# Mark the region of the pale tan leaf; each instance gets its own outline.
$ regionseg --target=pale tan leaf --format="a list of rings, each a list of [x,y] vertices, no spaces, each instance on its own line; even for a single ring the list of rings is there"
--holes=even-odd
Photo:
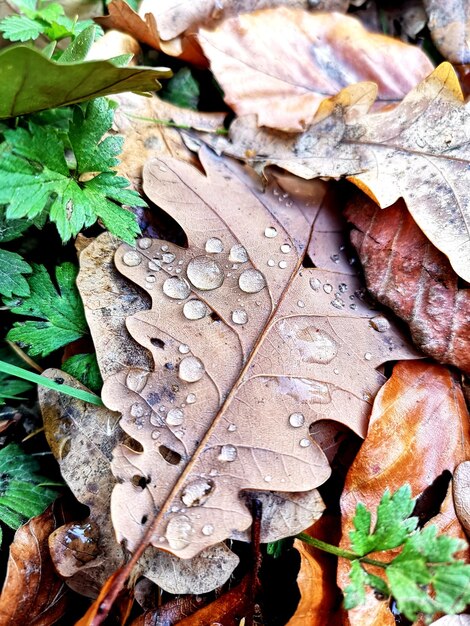
[[[432,623],[432,626],[470,626],[470,615],[464,614],[460,615],[445,616]]]
[[[275,185],[263,194],[251,172],[231,160],[218,158],[206,149],[200,153],[205,175],[190,165],[169,158],[150,161],[143,177],[145,193],[180,224],[189,239],[188,249],[160,240],[141,239],[135,249],[124,246],[117,251],[115,262],[118,270],[152,297],[152,308],[127,317],[127,327],[134,339],[153,355],[153,368],[129,367],[106,380],[102,396],[109,407],[122,413],[121,427],[143,446],[143,454],[121,445],[114,451],[113,472],[118,480],[112,496],[112,516],[117,535],[133,551],[151,522],[153,531],[152,544],[187,558],[230,536],[237,536],[251,525],[251,517],[238,493],[243,490],[284,492],[273,512],[286,519],[276,531],[280,537],[297,532],[300,517],[292,515],[290,492],[310,492],[309,499],[319,502],[314,490],[331,472],[323,452],[308,434],[310,425],[320,419],[335,419],[364,436],[371,399],[385,380],[377,368],[391,358],[410,358],[411,352],[392,325],[386,333],[376,332],[368,322],[376,314],[360,299],[360,284],[355,276],[300,267],[309,239],[311,226],[326,201],[326,183],[311,182],[311,198],[292,196]],[[145,488],[137,487],[132,480],[136,474],[145,478]],[[309,505],[311,521],[319,515],[318,507]],[[288,211],[292,215],[284,226],[281,219]]]
[[[130,93],[124,93],[114,97],[118,104],[114,119],[114,129],[125,137],[125,141],[117,170],[119,174],[131,181],[133,187],[137,190],[141,191],[142,170],[143,164],[150,158],[156,156],[172,156],[197,165],[197,159],[194,155],[185,145],[177,128],[173,128],[164,124],[172,124],[189,129],[190,128],[211,133],[222,129],[226,113],[204,113],[178,107],[170,103],[160,100],[156,95],[149,98]]]
[[[220,138],[214,143],[218,151],[223,151],[249,161],[275,164],[304,178],[346,176],[383,207],[389,206],[402,197],[417,224],[434,245],[448,257],[455,272],[470,282],[470,206],[466,179],[469,166],[469,117],[454,70],[448,63],[442,63],[431,75],[408,94],[394,110],[367,114],[351,122],[341,106],[336,107],[333,113],[301,134],[296,135],[258,129],[254,120],[241,118],[235,121],[231,135],[234,139],[232,146]],[[356,90],[354,86],[346,91]]]
[[[470,535],[470,461],[463,461],[456,469],[454,474],[453,491],[454,501],[457,515],[467,534]]]
[[[459,64],[466,64],[470,62],[470,47],[469,43],[470,29],[470,6],[467,0],[446,0],[446,2],[442,2],[438,0],[423,0],[424,5],[429,18],[428,25],[433,40],[436,46],[444,57],[451,62]]]
[[[110,517],[110,497],[116,481],[110,468],[113,449],[120,443],[130,443],[118,425],[119,415],[105,408],[88,404],[44,387],[39,387],[39,398],[44,421],[45,433],[52,451],[60,466],[61,472],[68,485],[79,501],[89,507],[90,514],[87,519],[65,525],[55,531],[50,538],[51,555],[57,570],[71,588],[83,595],[95,597],[109,576],[125,563],[126,551],[116,540]],[[238,563],[238,558],[222,544],[207,550],[194,559],[183,561],[169,554],[149,548],[138,563],[138,572],[171,593],[204,593],[224,583]],[[50,378],[62,378],[66,384],[84,388],[66,373],[52,369],[45,372]],[[132,477],[138,488],[140,477],[134,472]]]
[[[363,80],[377,83],[379,102],[390,104],[401,100],[407,92],[432,71],[433,67],[426,55],[418,48],[386,36],[367,32],[356,18],[336,13],[311,14],[307,12],[283,7],[238,16],[224,21],[214,30],[200,29],[199,40],[213,72],[223,88],[226,102],[240,115],[256,114],[259,125],[288,130],[301,130],[313,122],[320,103],[326,98],[333,96],[346,86]]]

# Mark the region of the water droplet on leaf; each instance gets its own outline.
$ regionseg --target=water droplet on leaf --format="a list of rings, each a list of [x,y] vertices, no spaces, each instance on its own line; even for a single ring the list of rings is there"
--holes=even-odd
[[[248,254],[244,246],[240,244],[235,244],[231,249],[229,255],[229,260],[233,263],[244,263],[248,261]]]
[[[205,368],[203,362],[198,358],[193,356],[189,356],[182,359],[179,365],[178,377],[182,380],[188,382],[195,382],[200,380],[203,376],[205,372]]]
[[[184,420],[184,413],[180,408],[175,408],[167,412],[166,419],[166,423],[171,426],[178,426],[182,424]]]
[[[264,233],[265,237],[269,238],[273,238],[277,236],[278,232],[277,232],[276,228],[272,227],[267,227]]]
[[[240,274],[239,281],[239,285],[240,289],[246,293],[257,293],[263,289],[266,285],[266,281],[264,275],[258,270],[251,268],[244,271]]]
[[[191,292],[190,286],[184,278],[174,276],[174,277],[167,278],[163,284],[163,292],[169,297],[173,299],[184,299],[188,297]]]
[[[221,447],[221,450],[218,456],[218,460],[225,462],[232,462],[236,460],[237,456],[237,450],[235,446],[228,444]]]
[[[292,413],[289,417],[289,424],[295,428],[302,427],[305,422],[305,418],[303,414],[299,412],[294,412],[296,413]]]
[[[208,309],[205,303],[201,301],[196,299],[192,299],[185,303],[183,309],[183,313],[186,318],[190,320],[196,320],[204,318],[208,312]]]
[[[180,515],[172,518],[169,522],[166,529],[166,538],[171,549],[176,550],[182,550],[190,544],[191,540],[191,536],[193,533],[193,528],[189,518],[184,515]]]
[[[201,290],[211,290],[219,288],[223,283],[225,277],[222,269],[218,263],[212,258],[205,256],[198,256],[191,260],[188,265],[186,273],[191,283],[197,288]]]
[[[248,320],[248,316],[246,312],[246,311],[239,309],[233,311],[231,315],[233,323],[241,325],[246,324]]]
[[[219,238],[214,237],[210,238],[206,241],[205,248],[206,252],[211,253],[219,253],[223,252],[224,248],[223,243]]]
[[[122,259],[124,264],[131,267],[136,266],[137,266],[141,263],[142,259],[141,255],[136,251],[134,250],[130,250],[132,251],[129,251],[124,254]]]

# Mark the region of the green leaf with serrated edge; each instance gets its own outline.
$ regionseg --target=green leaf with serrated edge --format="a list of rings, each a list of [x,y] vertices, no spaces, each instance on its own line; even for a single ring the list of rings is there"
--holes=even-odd
[[[0,371],[0,405],[5,404],[5,401],[19,401],[24,399],[23,394],[30,390],[32,386],[29,382],[12,377],[5,373]],[[18,366],[24,363],[6,343],[4,346],[0,346],[0,358],[1,360]]]
[[[69,358],[62,364],[61,369],[75,378],[88,388],[95,392],[99,392],[101,390],[103,382],[99,369],[95,354],[78,354]]]
[[[0,204],[8,205],[6,215],[8,219],[30,218],[34,219],[45,214],[55,223],[63,241],[67,241],[85,227],[91,226],[99,217],[111,233],[131,244],[139,230],[134,214],[121,208],[117,203],[138,206],[147,206],[137,193],[126,188],[130,183],[110,169],[118,164],[118,156],[122,147],[122,137],[102,138],[112,125],[115,105],[105,99],[99,99],[75,108],[67,136],[64,131],[51,125],[30,122],[29,129],[20,128],[5,131],[5,140],[0,149]],[[67,165],[63,152],[71,146],[74,154],[73,165]],[[80,176],[102,172],[90,180],[80,181]],[[76,171],[71,171],[68,167],[76,167]],[[36,117],[41,122],[41,116]]]
[[[22,15],[10,15],[1,20],[0,25],[0,31],[5,39],[15,42],[24,42],[30,40],[35,40],[44,30],[45,25],[38,20]]]
[[[7,338],[27,348],[29,353],[33,356],[39,355],[44,356],[87,334],[88,330],[86,323],[82,304],[75,283],[78,270],[72,263],[64,263],[55,268],[55,276],[59,291],[57,291],[45,267],[41,265],[33,265],[33,274],[29,280],[31,294],[27,298],[6,301],[7,306],[16,314],[37,318],[35,321],[15,322],[14,327],[9,331]]]
[[[374,551],[392,549],[402,544],[407,536],[416,529],[418,521],[417,517],[410,517],[414,507],[414,501],[411,497],[411,490],[408,484],[398,489],[392,496],[387,489],[383,495],[377,509],[377,519],[374,529],[370,533],[370,522],[365,507],[358,505],[353,522],[356,530],[350,532],[351,547],[355,553],[362,556]]]
[[[171,77],[171,71],[164,69],[117,67],[107,61],[88,61],[71,64],[62,64],[48,59],[40,52],[25,46],[11,46],[0,52],[0,87],[2,95],[0,102],[0,119],[21,115],[50,108],[76,103],[90,98],[129,91],[135,91],[139,93],[158,90],[161,86],[157,79]]]
[[[0,206],[0,242],[3,243],[11,241],[19,237],[31,226],[31,221],[24,219],[16,219],[10,220],[6,218],[6,211],[5,207]]]
[[[352,561],[349,575],[350,583],[344,590],[344,607],[347,611],[360,605],[365,603],[366,597],[366,592],[367,576],[359,561]]]
[[[196,110],[198,105],[200,93],[199,84],[194,78],[189,68],[182,68],[170,79],[160,94],[161,99],[180,107]]]
[[[453,614],[462,612],[470,602],[470,565],[465,563],[456,561],[452,563],[432,567],[433,573],[432,587],[435,593],[434,599],[438,611],[448,614]]]
[[[16,530],[19,526],[30,518],[42,513],[55,498],[57,494],[55,490],[41,485],[47,480],[38,474],[39,466],[34,457],[27,455],[17,444],[11,444],[0,450],[0,520],[8,526]]]
[[[0,249],[0,294],[7,297],[15,295],[22,296],[27,296],[29,293],[29,287],[24,275],[31,273],[31,267],[28,263],[24,261],[22,257],[16,253]]]
[[[95,39],[96,27],[94,24],[85,29],[69,44],[60,57],[60,63],[72,63],[82,61],[85,59],[92,46]]]
[[[431,581],[432,577],[426,565],[425,559],[422,556],[395,564],[393,561],[387,568],[387,576],[391,592],[396,601],[399,611],[412,621],[415,620],[420,612],[429,615],[433,615],[438,610],[435,602],[430,596],[426,587]]]

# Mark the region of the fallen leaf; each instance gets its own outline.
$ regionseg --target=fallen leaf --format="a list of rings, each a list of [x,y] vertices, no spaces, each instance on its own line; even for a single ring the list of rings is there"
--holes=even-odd
[[[167,69],[117,67],[108,61],[92,61],[62,65],[49,59],[40,52],[26,46],[11,46],[0,52],[0,79],[2,86],[2,99],[0,105],[0,119],[19,116],[24,114],[80,102],[89,98],[119,93],[125,91],[155,91],[161,87],[157,79],[171,76],[171,71]]]
[[[351,233],[351,240],[357,251],[364,271],[368,289],[377,300],[387,306],[408,323],[415,344],[424,352],[441,362],[452,364],[470,374],[470,290],[458,288],[458,278],[452,269],[447,258],[432,245],[417,226],[402,200],[383,210],[365,196],[357,194],[347,204],[345,216],[355,227]]]
[[[140,191],[142,186],[142,172],[143,164],[150,158],[156,156],[172,156],[197,165],[197,158],[186,146],[178,129],[170,127],[173,125],[186,128],[191,128],[210,133],[216,132],[223,128],[225,113],[206,113],[180,108],[155,96],[149,98],[130,93],[123,93],[113,98],[119,103],[114,120],[114,127],[125,139],[123,150],[120,156],[120,163],[117,169],[119,174],[127,178],[135,189]]]
[[[336,571],[337,559],[331,555],[320,551],[296,539],[293,546],[299,551],[301,559],[300,570],[297,579],[301,597],[295,613],[288,622],[287,626],[341,626],[341,615],[339,610],[341,602],[341,595],[336,584]],[[306,533],[318,539],[334,544],[338,542],[340,537],[339,522],[339,517],[328,514],[324,514]]]
[[[470,626],[470,615],[464,614],[460,615],[445,616],[432,623],[432,626]]]
[[[88,404],[40,386],[39,395],[46,437],[53,453],[59,463],[62,475],[78,500],[89,508],[90,514],[87,519],[65,525],[55,531],[50,538],[51,552],[55,567],[71,588],[83,595],[95,597],[110,575],[125,562],[125,550],[116,540],[110,517],[110,500],[115,480],[111,472],[110,465],[113,449],[121,442],[129,444],[118,425],[119,416],[105,408]],[[151,549],[146,552],[138,563],[138,572],[171,593],[204,593],[225,582],[237,564],[239,559],[224,545],[219,545],[189,561],[182,561],[169,554]],[[84,387],[66,373],[51,369],[44,374],[54,379],[59,375],[68,385]]]
[[[108,6],[109,15],[94,20],[106,29],[114,29],[128,34],[153,48],[160,50],[169,55],[178,57],[182,60],[204,67],[207,63],[197,42],[193,36],[178,38],[170,42],[163,41],[160,36],[154,13],[154,3],[150,6],[142,3],[138,14],[123,0],[113,0]]]
[[[104,60],[114,58],[123,55],[131,55],[130,61],[127,64],[127,66],[133,66],[137,65],[138,58],[142,52],[139,43],[131,36],[115,30],[110,30],[94,42],[86,58],[87,61],[94,60]]]
[[[219,137],[213,144],[216,149],[250,162],[272,163],[304,178],[346,176],[382,207],[388,207],[403,197],[414,220],[432,243],[448,257],[455,272],[465,280],[470,282],[470,239],[468,234],[469,208],[466,179],[469,157],[469,144],[467,136],[468,118],[456,75],[450,63],[442,63],[432,74],[409,93],[394,110],[371,113],[348,120],[348,109],[338,105],[333,108],[333,113],[301,134],[293,135],[256,128],[255,120],[241,118],[233,123],[230,131],[235,143],[231,145]],[[346,100],[357,101],[358,85],[344,89],[336,101]]]
[[[156,609],[149,610],[137,618],[132,622],[131,626],[154,626],[178,624],[180,620],[194,613],[206,603],[204,596],[180,596],[170,600],[163,605]]]
[[[368,320],[376,315],[355,294],[361,288],[357,278],[328,271],[300,268],[312,223],[322,203],[322,196],[310,207],[295,198],[282,198],[292,215],[285,227],[277,218],[280,203],[274,193],[257,196],[250,187],[248,173],[242,166],[204,150],[200,154],[206,175],[189,165],[170,158],[150,161],[144,172],[145,193],[180,224],[189,238],[188,249],[167,242],[142,238],[136,248],[120,247],[114,259],[119,272],[150,294],[153,308],[127,317],[126,326],[135,340],[152,355],[156,368],[126,368],[104,381],[103,398],[108,407],[122,413],[121,427],[144,448],[142,454],[121,445],[114,451],[113,472],[118,480],[112,498],[113,523],[119,540],[124,539],[133,552],[152,523],[153,544],[185,558],[251,526],[251,516],[238,495],[240,490],[291,492],[306,492],[315,502],[314,489],[331,473],[324,454],[309,436],[309,425],[319,419],[336,419],[364,436],[370,400],[385,379],[375,368],[391,358],[411,357],[411,352],[392,325],[384,334],[373,329]],[[276,538],[299,532],[296,517],[284,517]],[[142,476],[146,487],[137,489],[131,477]],[[313,198],[317,188],[326,189],[322,182],[312,184]],[[285,510],[282,501],[277,509],[279,518]],[[311,521],[319,515],[313,506]]]
[[[223,88],[226,102],[240,115],[256,114],[259,125],[288,130],[302,130],[313,122],[320,103],[326,98],[333,96],[349,84],[365,81],[376,82],[378,89],[378,99],[381,104],[396,103],[433,70],[432,64],[420,49],[384,35],[368,33],[356,18],[336,13],[311,14],[307,12],[281,7],[238,16],[224,21],[214,30],[201,29],[198,37],[205,54],[209,59],[212,71]]]
[[[445,3],[438,0],[423,0],[424,6],[428,16],[428,27],[435,45],[444,57],[451,62],[458,64],[465,64],[470,62],[470,48],[469,44],[470,22],[470,8],[467,0],[447,0]]]
[[[417,361],[397,363],[392,375],[376,396],[367,437],[348,473],[341,501],[343,539],[341,547],[349,546],[348,534],[353,527],[352,522],[357,502],[362,501],[369,510],[375,510],[386,487],[392,492],[405,483],[409,483],[414,497],[418,496],[445,471],[453,472],[459,463],[470,456],[470,420],[461,389],[448,370],[442,366]],[[378,600],[371,591],[367,595],[367,604],[348,612],[350,626],[364,626],[396,623],[388,605],[388,601]],[[432,520],[440,530],[455,532],[457,527],[451,498],[447,497],[441,508],[441,513]],[[349,564],[342,558],[338,564],[338,583],[343,589],[348,581]],[[387,553],[380,553],[375,558],[388,560]]]
[[[63,618],[71,601],[70,591],[56,573],[48,550],[48,537],[64,520],[60,505],[57,502],[40,515],[31,519],[17,530],[10,550],[7,573],[0,598],[0,623],[6,626],[23,626],[27,624],[34,626],[48,626],[57,622]]]
[[[454,473],[453,490],[454,501],[457,515],[460,522],[468,535],[470,535],[470,461],[463,461],[457,468]]]
[[[156,611],[148,612],[134,621],[131,626],[156,626],[159,624],[178,624],[178,626],[206,626],[209,624],[223,624],[223,626],[239,626],[241,620],[246,614],[250,607],[251,597],[250,591],[251,575],[246,575],[242,581],[235,587],[226,592],[209,604],[186,616],[180,612],[174,611],[169,612],[164,610],[165,607]]]

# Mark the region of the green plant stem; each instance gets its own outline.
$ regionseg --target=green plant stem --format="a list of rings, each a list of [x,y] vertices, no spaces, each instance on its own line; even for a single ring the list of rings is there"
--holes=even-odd
[[[379,561],[365,557],[361,557],[355,553],[347,551],[317,539],[305,533],[300,533],[295,537],[316,548],[339,557],[345,558],[349,560],[359,560],[364,563],[376,566],[385,569],[389,563]]]
[[[184,130],[190,130],[194,129],[190,125],[178,124],[170,120],[166,120],[135,115],[129,113],[125,113],[126,116],[133,119],[138,119],[138,120],[151,122],[161,126],[176,128]],[[222,135],[228,135],[228,130],[224,128],[218,128],[214,130],[204,130],[204,132],[217,134]]]
[[[104,406],[100,397],[92,393],[63,384],[58,383],[53,380],[46,377],[13,365],[0,360],[0,372],[2,372],[54,390],[60,393],[63,393],[83,401],[89,403],[99,406]]]

